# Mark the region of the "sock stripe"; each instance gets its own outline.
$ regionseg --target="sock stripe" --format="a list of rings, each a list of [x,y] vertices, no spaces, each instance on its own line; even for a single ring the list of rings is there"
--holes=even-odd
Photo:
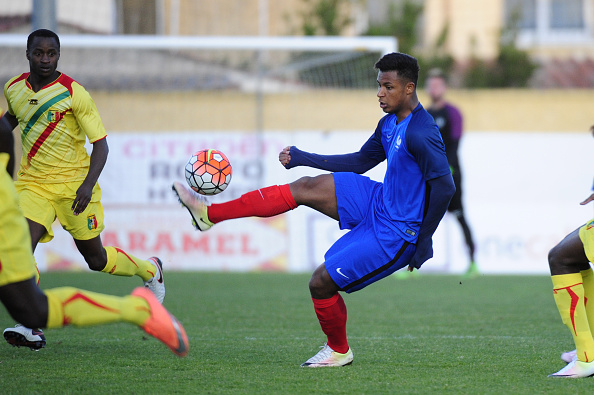
[[[580,298],[575,292],[571,290],[571,288],[578,285],[582,285],[582,283],[578,283],[565,287],[563,287],[554,289],[554,292],[557,293],[562,290],[566,290],[571,298],[570,308],[569,312],[572,325],[574,333],[577,334],[575,322],[575,311],[577,307]]]
[[[63,302],[63,306],[65,306],[70,303],[78,300],[82,300],[96,307],[109,311],[116,313],[119,313],[119,310],[111,308],[107,306],[101,304],[93,300],[87,296],[79,292],[77,292],[71,297]]]
[[[138,266],[134,260],[134,259],[131,258],[126,252],[121,249],[117,247],[113,247],[116,251],[117,252],[122,254],[126,257],[127,257],[137,268]]]

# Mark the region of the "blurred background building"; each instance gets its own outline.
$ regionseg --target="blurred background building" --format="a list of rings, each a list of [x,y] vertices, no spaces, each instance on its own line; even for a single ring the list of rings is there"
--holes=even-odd
[[[353,36],[378,34],[397,36],[402,51],[421,57],[430,65],[438,65],[453,72],[453,84],[461,87],[518,86],[527,85],[534,88],[594,87],[594,0],[295,0],[97,0],[90,2],[71,0],[0,0],[0,32],[22,33],[29,32],[35,23],[50,24],[62,34],[133,34],[199,36],[253,36],[330,35]],[[493,68],[511,67],[506,62],[525,69],[499,77],[504,81],[486,77]]]

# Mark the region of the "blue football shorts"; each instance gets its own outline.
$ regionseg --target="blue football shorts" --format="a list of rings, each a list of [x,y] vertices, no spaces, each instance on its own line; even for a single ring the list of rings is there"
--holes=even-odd
[[[382,193],[382,183],[374,181],[365,176],[352,173],[333,173],[334,178],[340,224],[340,229],[351,229],[332,245],[325,255],[325,267],[331,277],[341,290],[349,293],[357,291],[383,278],[408,265],[416,249],[415,245],[408,242],[395,232],[389,245],[379,240],[376,233],[381,224],[374,220],[374,200],[376,195]],[[381,230],[385,232],[385,226]]]

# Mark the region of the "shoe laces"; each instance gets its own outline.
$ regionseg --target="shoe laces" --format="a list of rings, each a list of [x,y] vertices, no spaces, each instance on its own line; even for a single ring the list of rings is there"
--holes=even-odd
[[[321,349],[318,353],[308,360],[308,362],[315,363],[317,363],[326,360],[332,356],[333,351],[327,344],[323,344],[325,345],[320,347]]]

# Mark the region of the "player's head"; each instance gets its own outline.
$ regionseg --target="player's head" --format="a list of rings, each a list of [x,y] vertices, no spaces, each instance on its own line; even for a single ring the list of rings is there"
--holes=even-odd
[[[50,30],[44,29],[39,29],[28,35],[27,44],[26,56],[29,61],[30,69],[31,74],[42,79],[49,78],[54,78],[57,68],[58,61],[60,56],[60,42],[57,34]]]
[[[433,102],[439,101],[443,99],[445,95],[447,87],[447,81],[445,76],[441,69],[435,68],[429,71],[427,80],[426,81],[425,88],[430,97]]]
[[[58,35],[54,32],[50,30],[46,29],[38,29],[29,34],[27,41],[27,51],[29,51],[30,50],[34,40],[37,37],[53,38],[55,40],[57,47],[58,50],[60,50],[60,41]]]
[[[418,102],[416,94],[416,86],[418,78],[419,67],[416,59],[410,55],[399,53],[392,53],[384,56],[375,64],[375,68],[379,70],[377,79],[378,87],[377,96],[380,102],[380,106],[385,113],[393,113],[397,115],[405,114],[407,111],[411,111]]]
[[[385,55],[376,62],[375,68],[381,72],[395,71],[401,79],[407,82],[412,82],[416,86],[418,81],[419,67],[417,59],[409,55],[402,53],[391,53]]]

